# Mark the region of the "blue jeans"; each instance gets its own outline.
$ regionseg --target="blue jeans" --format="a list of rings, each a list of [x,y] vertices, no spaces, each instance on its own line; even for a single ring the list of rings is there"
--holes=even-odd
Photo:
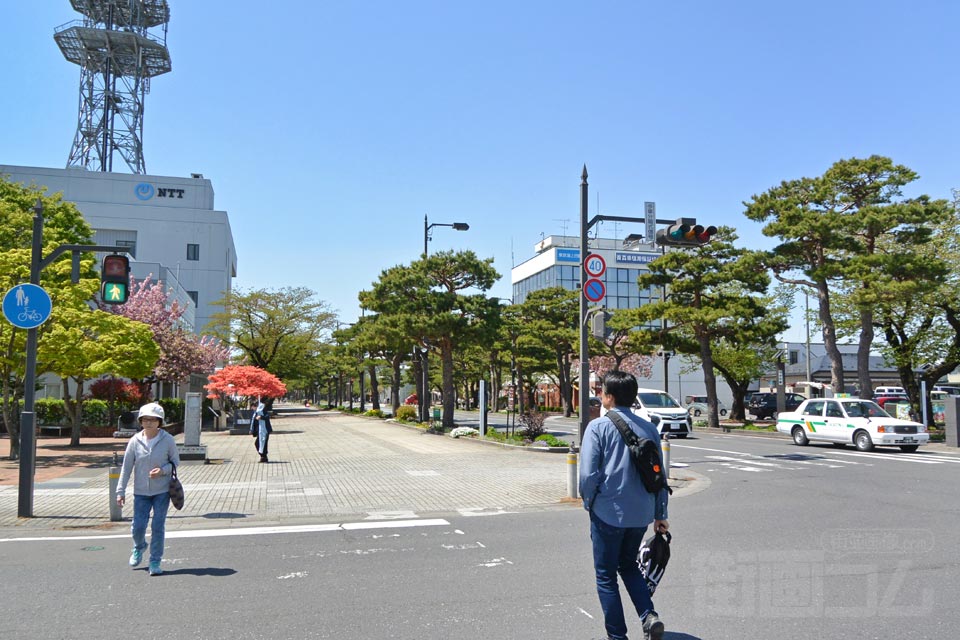
[[[165,532],[165,521],[170,502],[170,498],[167,492],[151,496],[135,495],[133,519],[131,529],[135,548],[143,550],[147,547],[145,537],[148,520],[152,509],[153,515],[151,534],[149,562],[154,563],[159,563],[163,557]]]
[[[640,617],[653,609],[653,604],[647,584],[638,567],[637,555],[647,528],[621,528],[607,524],[591,512],[591,536],[598,595],[604,615],[606,632],[609,638],[617,640],[625,640],[627,631],[617,577],[618,572]]]

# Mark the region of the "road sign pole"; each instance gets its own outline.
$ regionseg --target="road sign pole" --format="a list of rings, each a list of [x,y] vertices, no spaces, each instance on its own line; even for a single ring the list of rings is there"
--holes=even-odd
[[[588,302],[584,294],[584,289],[587,278],[585,262],[588,254],[588,177],[586,166],[584,164],[580,189],[580,270],[579,321],[580,334],[579,357],[580,362],[579,381],[579,416],[578,443],[581,447],[589,417],[590,375],[589,362],[587,318]]]
[[[37,328],[27,329],[26,354],[26,367],[24,383],[24,410],[21,415],[20,428],[20,450],[18,512],[18,517],[33,517],[33,504],[36,448],[34,407],[37,348]],[[42,201],[38,197],[34,209],[32,247],[30,269],[30,284],[39,285],[40,265],[42,255],[43,209]]]

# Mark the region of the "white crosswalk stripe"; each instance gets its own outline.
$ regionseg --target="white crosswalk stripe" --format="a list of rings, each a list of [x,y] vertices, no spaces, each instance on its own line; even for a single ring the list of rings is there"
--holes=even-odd
[[[865,466],[870,467],[885,461],[920,464],[960,464],[960,456],[941,453],[908,453],[892,450],[880,450],[869,452],[830,450],[828,455],[810,449],[790,453],[761,455],[743,452],[684,444],[673,444],[673,448],[681,455],[681,450],[689,450],[694,456],[704,451],[702,461],[715,463],[725,469],[750,472],[781,470],[786,471],[798,470],[804,467],[821,467],[829,469],[837,469],[853,466]],[[693,459],[678,456],[674,464],[688,466]]]

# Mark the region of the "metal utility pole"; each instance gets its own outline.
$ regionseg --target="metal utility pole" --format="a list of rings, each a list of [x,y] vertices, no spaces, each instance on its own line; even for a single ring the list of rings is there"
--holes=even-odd
[[[37,351],[37,328],[27,329],[26,352],[26,362],[24,398],[24,410],[21,414],[20,429],[20,452],[19,475],[18,517],[33,517],[33,505],[36,445],[35,430],[35,386]],[[30,284],[39,285],[42,253],[43,215],[43,203],[38,197],[34,207],[33,229],[30,268]]]
[[[587,277],[585,265],[585,260],[588,253],[588,233],[590,226],[588,219],[588,173],[584,163],[581,179],[580,190],[580,274],[579,317],[580,341],[579,358],[580,364],[579,379],[580,383],[579,392],[579,409],[578,442],[582,446],[586,428],[590,418],[589,413],[590,370],[589,365],[588,334],[587,321],[588,302],[584,294]]]

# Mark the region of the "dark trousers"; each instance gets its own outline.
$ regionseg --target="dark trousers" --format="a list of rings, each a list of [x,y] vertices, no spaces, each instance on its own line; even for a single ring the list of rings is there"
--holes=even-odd
[[[622,528],[607,524],[591,512],[591,536],[598,595],[604,615],[606,632],[609,638],[619,640],[626,638],[627,630],[617,577],[618,572],[638,614],[641,617],[654,608],[648,586],[639,569],[637,562],[637,555],[647,528]]]

